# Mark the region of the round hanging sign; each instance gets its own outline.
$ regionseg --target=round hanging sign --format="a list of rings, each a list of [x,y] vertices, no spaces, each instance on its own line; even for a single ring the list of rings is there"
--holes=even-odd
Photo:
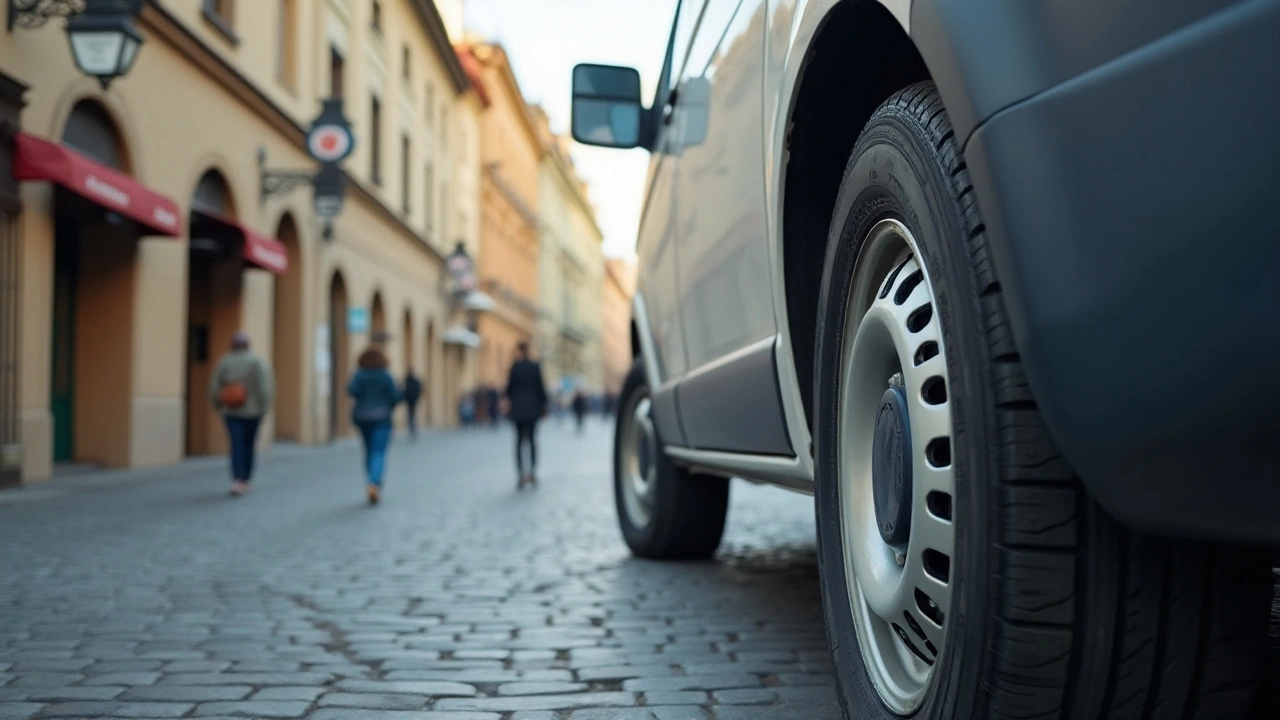
[[[308,135],[308,149],[313,158],[322,162],[337,162],[347,157],[352,150],[353,140],[350,129],[339,124],[322,124],[314,127]]]

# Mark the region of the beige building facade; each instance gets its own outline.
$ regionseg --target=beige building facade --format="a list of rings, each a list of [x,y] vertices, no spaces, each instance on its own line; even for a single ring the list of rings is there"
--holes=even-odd
[[[563,398],[577,388],[593,393],[602,389],[601,328],[600,299],[603,262],[601,251],[602,235],[595,221],[595,213],[588,200],[586,186],[577,173],[567,149],[567,140],[551,132],[548,116],[536,106],[532,111],[538,128],[542,151],[539,192],[539,290],[541,309],[539,321],[539,344],[542,349],[543,367],[548,386],[558,388]]]
[[[207,400],[208,374],[236,330],[244,330],[275,369],[279,400],[264,424],[263,441],[315,443],[350,433],[345,385],[355,357],[378,331],[388,334],[387,351],[397,378],[410,366],[426,377],[422,420],[452,422],[452,402],[474,378],[475,352],[448,342],[446,330],[454,318],[442,258],[459,242],[478,243],[478,182],[459,169],[474,155],[456,155],[454,133],[475,133],[476,100],[438,12],[427,1],[297,0],[230,2],[163,0],[147,3],[137,23],[146,38],[132,71],[104,91],[74,67],[58,20],[38,30],[16,30],[0,39],[0,71],[28,86],[15,149],[24,168],[55,156],[89,174],[22,179],[12,233],[22,279],[17,316],[18,433],[25,481],[46,479],[60,462],[143,468],[226,450],[224,433]],[[356,137],[343,212],[325,238],[307,188],[265,197],[259,157],[268,169],[314,170],[305,148],[305,130],[325,97],[341,95]],[[112,204],[154,198],[154,215],[141,220]]]
[[[489,101],[480,118],[480,242],[478,268],[481,290],[493,299],[494,308],[478,320],[480,342],[479,381],[502,388],[519,342],[529,342],[538,356],[546,355],[543,348],[536,347],[539,299],[538,282],[539,244],[538,217],[540,145],[535,124],[514,76],[507,55],[501,46],[470,40],[462,48],[476,68],[479,78],[478,89]]]

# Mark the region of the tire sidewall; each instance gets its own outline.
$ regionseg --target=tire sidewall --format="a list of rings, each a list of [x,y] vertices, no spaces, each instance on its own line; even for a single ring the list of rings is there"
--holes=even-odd
[[[620,395],[619,406],[615,427],[613,475],[614,497],[619,527],[628,546],[637,554],[643,554],[643,549],[653,546],[658,525],[656,521],[658,509],[656,503],[650,517],[650,523],[644,526],[637,526],[632,520],[626,508],[623,485],[626,481],[623,452],[624,441],[628,426],[632,421],[636,404],[645,397],[651,397],[642,362],[636,359],[626,378]],[[654,495],[661,493],[661,477],[665,455],[658,446],[656,454],[659,465],[655,470]],[[655,423],[655,436],[658,431]]]
[[[955,198],[921,126],[900,109],[878,112],[857,143],[838,196],[829,237],[818,319],[814,396],[815,501],[824,607],[838,682],[848,716],[862,720],[896,717],[883,705],[865,667],[852,614],[842,538],[839,469],[839,410],[848,303],[856,260],[870,228],[882,219],[895,218],[913,233],[932,283],[947,356],[947,384],[952,409],[956,495],[952,506],[956,533],[951,606],[947,612],[945,645],[922,705],[913,716],[923,718],[975,717],[985,661],[990,576],[982,546],[989,535],[988,492],[980,480],[995,467],[987,449],[988,427],[995,410],[980,370],[986,366],[978,301],[965,245],[968,234]]]

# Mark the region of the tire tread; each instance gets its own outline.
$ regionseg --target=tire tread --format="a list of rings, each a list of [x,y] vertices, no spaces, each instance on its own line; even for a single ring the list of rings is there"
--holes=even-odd
[[[996,575],[1004,581],[997,606],[996,632],[991,640],[985,717],[1019,720],[1203,720],[1247,717],[1257,682],[1258,653],[1271,591],[1270,567],[1253,553],[1148,537],[1115,525],[1085,493],[1083,486],[1052,441],[1025,376],[969,173],[938,91],[928,82],[907,87],[884,103],[871,122],[887,116],[916,130],[923,147],[932,148],[956,208],[961,212],[974,296],[986,338],[987,378],[993,389],[999,471],[995,479],[999,536],[988,550],[996,554]],[[1113,591],[1090,586],[1101,582],[1113,582]],[[1101,663],[1083,661],[1102,654]]]

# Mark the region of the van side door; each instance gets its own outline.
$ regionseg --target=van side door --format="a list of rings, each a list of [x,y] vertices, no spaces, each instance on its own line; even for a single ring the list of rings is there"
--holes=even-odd
[[[678,283],[690,373],[678,388],[680,412],[688,446],[701,449],[783,455],[793,455],[781,405],[775,358],[777,334],[766,223],[765,146],[763,99],[767,3],[763,0],[708,0],[677,85],[676,122],[679,159],[676,174],[676,234],[680,240]]]

